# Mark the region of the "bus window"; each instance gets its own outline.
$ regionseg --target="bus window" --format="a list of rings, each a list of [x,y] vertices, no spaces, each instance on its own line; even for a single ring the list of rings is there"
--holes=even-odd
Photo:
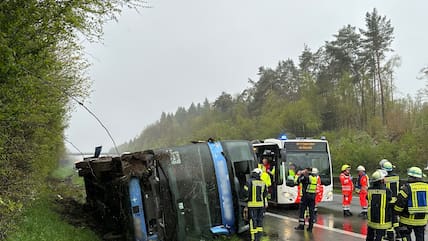
[[[319,171],[319,175],[321,179],[321,183],[324,185],[331,185],[331,178],[328,155],[326,152],[287,152],[287,161],[294,164],[296,168],[296,175],[298,170],[302,170],[308,167],[316,167]],[[287,186],[289,183],[287,181]]]

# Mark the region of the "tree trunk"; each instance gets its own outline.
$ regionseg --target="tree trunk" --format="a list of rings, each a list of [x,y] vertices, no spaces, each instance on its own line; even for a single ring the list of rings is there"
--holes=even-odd
[[[386,124],[385,115],[385,107],[383,82],[381,77],[380,60],[379,52],[376,52],[377,73],[378,77],[378,81],[380,90],[381,98],[381,108],[382,122],[384,126]]]

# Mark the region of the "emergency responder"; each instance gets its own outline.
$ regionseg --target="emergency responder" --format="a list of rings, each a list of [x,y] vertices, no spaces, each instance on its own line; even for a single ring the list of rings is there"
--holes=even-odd
[[[290,163],[289,166],[287,178],[287,180],[295,182],[293,181],[295,181],[296,171],[296,165],[292,163]]]
[[[294,229],[299,230],[304,230],[305,223],[304,214],[305,216],[305,211],[308,207],[310,216],[309,221],[309,225],[306,231],[312,232],[313,226],[315,220],[314,213],[315,203],[315,199],[317,183],[317,177],[312,174],[312,168],[308,168],[304,169],[298,179],[298,183],[302,185],[302,195],[300,203],[299,214],[299,225]]]
[[[394,210],[399,216],[399,223],[400,227],[398,229],[403,241],[411,241],[411,236],[412,229],[415,233],[416,241],[424,241],[424,234],[428,218],[428,208],[427,204],[428,188],[428,184],[423,182],[423,174],[421,169],[417,167],[412,167],[407,170],[408,180],[407,184],[402,185],[398,194]]]
[[[267,158],[263,158],[262,163],[259,163],[258,166],[259,169],[262,170],[261,176],[261,180],[263,180],[268,188],[270,187],[272,183],[271,175],[272,171],[274,174],[274,169],[272,170]]]
[[[392,214],[390,207],[389,209],[390,201],[392,198],[392,194],[390,190],[386,188],[384,183],[384,179],[387,174],[384,170],[376,170],[372,175],[372,184],[368,190],[368,221],[367,223],[368,227],[367,232],[366,241],[381,241],[387,230],[392,226],[391,220]]]
[[[358,178],[356,184],[355,190],[358,195],[359,193],[359,197],[360,205],[362,209],[361,213],[357,216],[367,218],[367,210],[368,206],[367,197],[367,193],[369,181],[365,171],[365,167],[361,165],[360,164],[357,168],[358,174]]]
[[[393,164],[385,159],[383,159],[387,161],[383,161],[381,169],[387,172],[388,173],[386,177],[385,178],[385,183],[386,187],[390,189],[392,192],[392,197],[391,204],[392,202],[391,208],[395,205],[397,198],[397,197],[399,190],[399,176],[394,173],[393,172]],[[392,227],[388,230],[386,232],[386,239],[389,240],[394,240],[394,229],[397,229],[399,225],[398,219],[397,215],[393,212],[392,221]],[[399,232],[395,232],[398,239],[399,235]]]
[[[340,180],[342,188],[343,202],[342,200],[343,209],[343,213],[345,217],[350,216],[352,216],[352,213],[350,211],[350,207],[352,200],[352,194],[354,186],[353,182],[352,181],[352,177],[350,173],[351,168],[350,165],[346,164],[342,165],[341,169]]]
[[[247,203],[249,220],[250,224],[250,235],[252,241],[256,241],[260,240],[263,232],[263,222],[264,212],[268,205],[267,198],[267,190],[266,185],[261,179],[262,170],[256,167],[251,173],[251,177],[244,188],[246,190],[248,199]]]
[[[318,203],[320,203],[322,199],[323,195],[323,187],[321,184],[321,179],[319,175],[319,171],[316,167],[312,168],[312,174],[317,177],[317,184],[315,200],[315,205],[314,212],[315,220],[316,220],[318,208]]]
[[[379,161],[379,166],[381,170],[382,168],[384,163],[388,161],[387,159],[381,159],[383,160]]]

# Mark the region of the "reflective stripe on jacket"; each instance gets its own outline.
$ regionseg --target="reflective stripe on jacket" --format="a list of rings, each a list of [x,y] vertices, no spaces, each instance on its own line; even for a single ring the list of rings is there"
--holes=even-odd
[[[309,182],[306,188],[306,192],[309,193],[314,193],[315,195],[317,188],[317,177],[312,175],[309,175]]]
[[[368,188],[368,200],[369,204],[368,211],[368,226],[375,229],[387,229],[392,227],[392,212],[389,206],[389,203],[392,197],[391,191],[383,187],[379,187],[375,188]]]
[[[398,195],[399,189],[399,176],[394,174],[388,174],[388,176],[386,176],[384,180],[385,182],[386,187],[390,189],[392,191],[392,195],[393,197],[392,202],[395,203],[397,195]]]
[[[421,182],[412,182],[414,183],[409,183],[403,186],[398,194],[396,204],[394,207],[394,211],[400,215],[400,222],[407,225],[418,226],[423,226],[427,224],[428,218],[427,196],[428,192],[428,184]]]
[[[340,180],[342,187],[342,194],[344,195],[348,195],[352,193],[353,189],[352,176],[350,175],[346,175],[342,172],[340,175]]]
[[[266,196],[267,198],[267,191],[265,183],[261,180],[255,179],[249,179],[246,186],[245,185],[245,189],[248,193],[248,201],[247,203],[248,207],[264,207],[267,203]]]

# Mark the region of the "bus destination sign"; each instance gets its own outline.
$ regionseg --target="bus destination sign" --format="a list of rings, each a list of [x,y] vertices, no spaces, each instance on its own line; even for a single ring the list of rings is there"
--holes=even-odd
[[[285,146],[286,151],[323,151],[323,152],[327,151],[327,146],[325,142],[287,142],[286,141]]]

